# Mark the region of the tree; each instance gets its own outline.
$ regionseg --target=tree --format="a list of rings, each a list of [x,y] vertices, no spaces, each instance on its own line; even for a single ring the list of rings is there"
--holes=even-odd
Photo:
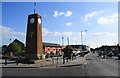
[[[74,48],[70,45],[66,46],[66,48],[70,49]]]
[[[23,51],[21,45],[16,42],[11,43],[10,46],[9,44],[7,50],[9,51],[7,52],[12,52],[17,53],[15,52],[19,53]]]
[[[66,46],[67,47],[62,50],[64,53],[64,57],[67,57],[71,59],[72,50],[72,46],[68,46],[70,45]]]
[[[95,51],[95,49],[91,48],[90,47],[90,51]]]

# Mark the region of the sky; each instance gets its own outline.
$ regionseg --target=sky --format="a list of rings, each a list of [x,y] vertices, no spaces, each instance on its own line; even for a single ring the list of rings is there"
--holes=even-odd
[[[82,32],[83,40],[83,44],[87,45],[93,48],[99,47],[102,45],[114,45],[118,43],[118,3],[116,2],[37,2],[36,5],[36,12],[42,16],[42,36],[43,42],[47,42],[54,43],[62,44],[62,37],[64,37],[64,44],[67,45],[67,38],[69,38],[70,45],[71,44],[81,44],[81,30]],[[24,43],[25,43],[26,39],[27,24],[28,16],[29,15],[34,13],[34,3],[32,2],[2,2],[2,24],[0,24],[0,30],[2,30],[2,38],[0,38],[2,41],[2,43],[0,43],[0,46],[4,45],[8,45],[11,42],[15,39],[17,39]]]

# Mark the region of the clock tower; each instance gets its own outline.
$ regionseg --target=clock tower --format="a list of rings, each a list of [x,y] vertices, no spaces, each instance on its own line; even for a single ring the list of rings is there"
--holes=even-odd
[[[43,52],[42,47],[43,49],[42,44],[42,18],[39,14],[35,13],[35,14],[28,15],[28,21],[27,28],[26,43],[26,58],[33,59],[40,59],[42,56]]]

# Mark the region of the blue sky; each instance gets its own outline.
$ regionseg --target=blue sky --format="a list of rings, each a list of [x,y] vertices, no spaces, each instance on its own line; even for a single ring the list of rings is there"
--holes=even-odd
[[[37,2],[37,6],[36,7],[37,13],[41,15],[42,17],[42,23],[43,41],[46,42],[51,42],[61,44],[62,42],[62,37],[64,37],[64,44],[67,44],[67,39],[69,36],[70,40],[70,44],[81,44],[81,33],[79,32],[83,31],[83,40],[84,44],[89,45],[94,48],[103,45],[116,45],[114,44],[118,42],[118,19],[117,21],[118,13],[118,3],[116,2]],[[26,37],[27,23],[27,19],[29,14],[33,14],[33,11],[34,7],[33,2],[3,2],[2,5],[2,24],[0,27],[3,31],[2,32],[2,44],[0,44],[1,45],[8,44],[10,43],[10,39],[11,37],[12,41],[16,38],[25,43]],[[87,32],[84,31],[87,30]]]

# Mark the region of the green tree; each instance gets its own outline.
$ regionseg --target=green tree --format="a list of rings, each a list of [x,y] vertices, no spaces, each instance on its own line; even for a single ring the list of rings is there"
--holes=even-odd
[[[10,44],[7,49],[8,49],[8,52],[19,52],[17,53],[22,52],[22,48],[21,45],[17,44],[19,43],[14,42]]]
[[[70,45],[66,46],[67,49],[71,49],[74,48]]]
[[[95,49],[91,48],[90,49],[91,51],[95,51]]]
[[[65,57],[69,57],[67,58],[71,59],[72,50],[72,46],[68,45],[69,46],[65,46],[67,47],[62,50],[64,53]]]

